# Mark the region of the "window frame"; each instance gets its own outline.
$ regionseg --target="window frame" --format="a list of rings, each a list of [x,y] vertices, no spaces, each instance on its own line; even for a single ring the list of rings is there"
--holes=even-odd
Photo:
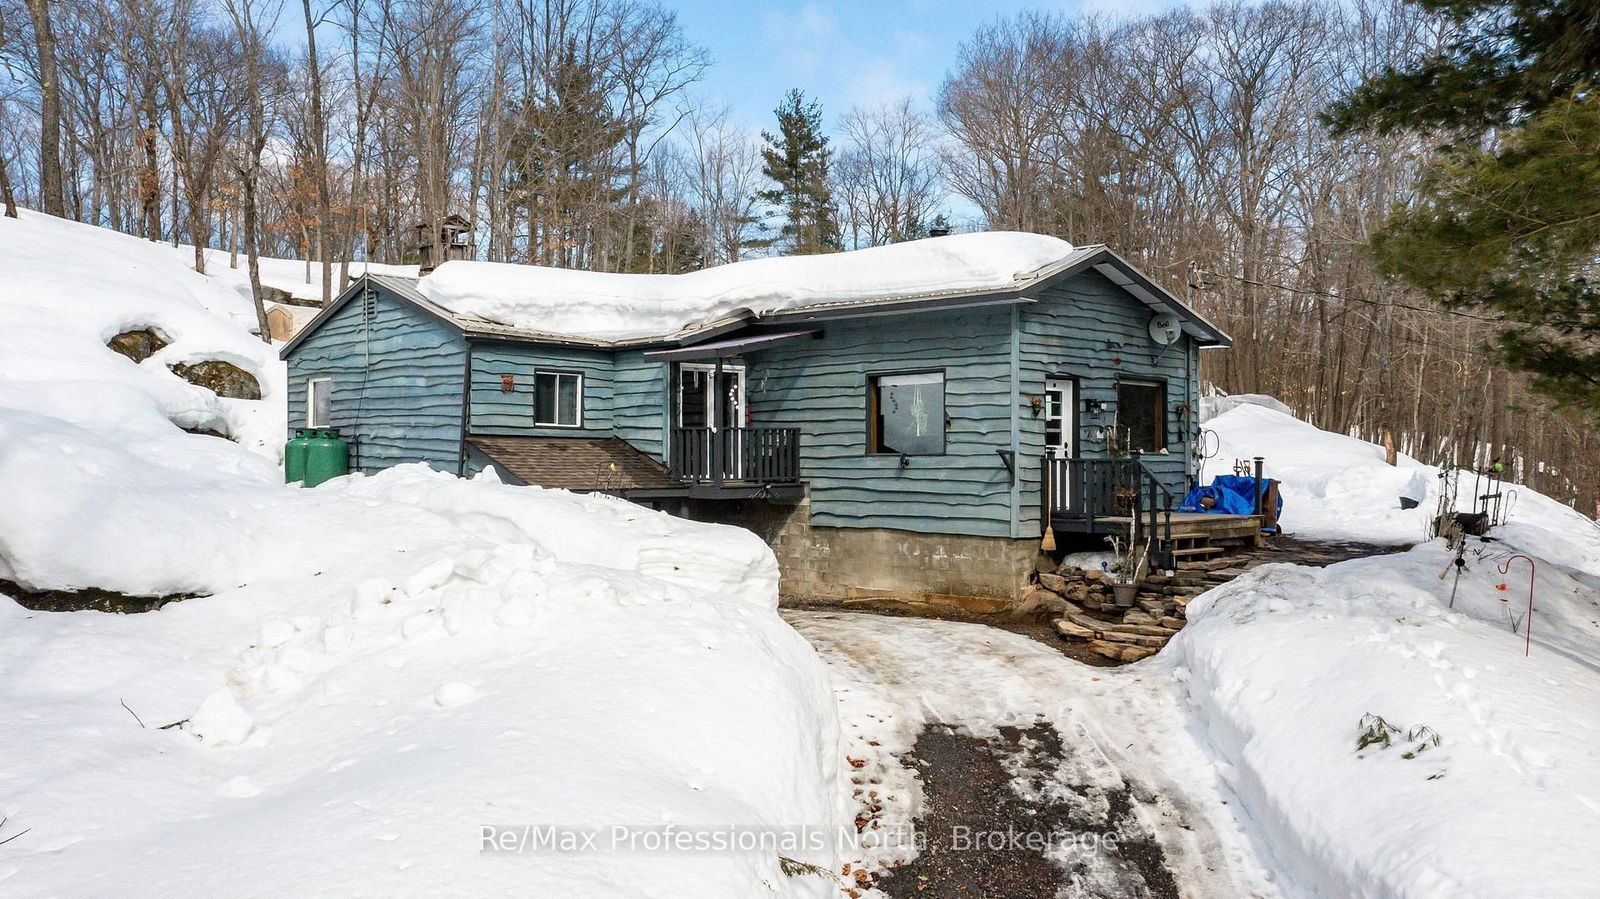
[[[951,420],[947,404],[949,379],[945,368],[918,368],[867,372],[865,378],[865,455],[871,457],[926,457],[947,455]],[[878,383],[884,377],[938,374],[941,393],[941,438],[938,452],[911,453],[895,450],[880,450],[881,435],[878,423]]]
[[[332,411],[332,388],[334,380],[333,376],[317,376],[308,378],[306,385],[305,401],[306,405],[305,418],[305,427],[310,429],[331,427]],[[328,421],[319,420],[316,416],[316,387],[320,384],[326,384],[328,393]]]
[[[532,398],[532,417],[534,427],[576,430],[583,428],[585,419],[585,398],[584,394],[586,377],[585,372],[580,370],[537,368],[533,371]],[[577,379],[576,401],[576,422],[569,424],[554,422],[543,422],[539,420],[539,400],[540,378],[547,375],[556,377],[556,418],[559,419],[560,408],[559,395],[560,377],[572,377]]]
[[[1167,420],[1168,382],[1164,378],[1152,378],[1127,377],[1117,379],[1114,386],[1117,400],[1117,427],[1122,428],[1126,427],[1123,423],[1123,400],[1121,390],[1124,385],[1151,388],[1155,389],[1155,447],[1149,448],[1134,447],[1130,431],[1128,452],[1133,453],[1158,453],[1168,451],[1170,446],[1170,437]]]

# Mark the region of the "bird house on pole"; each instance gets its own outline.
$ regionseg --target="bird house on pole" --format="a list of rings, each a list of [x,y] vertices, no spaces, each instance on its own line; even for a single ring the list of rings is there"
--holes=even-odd
[[[419,223],[413,227],[420,275],[426,275],[444,262],[452,260],[471,260],[475,258],[474,233],[472,223],[460,215],[452,214],[442,220],[436,234],[428,223]]]

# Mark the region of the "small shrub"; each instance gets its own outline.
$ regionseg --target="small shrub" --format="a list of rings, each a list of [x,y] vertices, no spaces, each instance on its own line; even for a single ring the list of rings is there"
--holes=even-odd
[[[831,872],[815,864],[805,862],[780,855],[778,858],[781,870],[786,876],[793,877],[807,875],[813,875],[831,877]]]
[[[1376,746],[1380,749],[1388,749],[1392,744],[1392,736],[1401,732],[1399,728],[1389,723],[1381,716],[1367,712],[1360,721],[1357,742],[1357,752]]]

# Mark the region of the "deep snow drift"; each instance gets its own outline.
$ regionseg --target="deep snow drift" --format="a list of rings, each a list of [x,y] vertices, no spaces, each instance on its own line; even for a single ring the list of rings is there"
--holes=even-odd
[[[102,587],[134,593],[204,592],[150,614],[34,613],[0,596],[0,818],[0,879],[4,895],[416,895],[513,893],[574,896],[828,895],[828,878],[784,873],[779,854],[834,868],[835,847],[746,853],[482,854],[483,825],[834,827],[840,824],[835,704],[811,647],[776,616],[776,563],[760,540],[741,530],[685,522],[620,501],[457,478],[414,465],[300,491],[280,484],[281,382],[268,349],[242,329],[254,319],[231,290],[182,268],[169,248],[32,214],[0,225],[0,431],[0,575],[34,588]],[[167,361],[223,357],[261,375],[268,400],[222,401],[170,374]],[[139,366],[105,348],[104,340],[127,325],[156,325],[176,340]],[[212,420],[253,446],[179,430]]]
[[[1017,278],[1065,258],[1075,248],[1058,238],[1018,232],[982,232],[918,240],[836,254],[753,259],[679,275],[599,273],[513,264],[456,261],[445,263],[420,282],[419,289],[432,300],[451,310],[523,329],[592,338],[613,339],[671,334],[693,323],[708,323],[744,308],[760,313],[825,303],[906,298],[932,294],[1012,287]]]
[[[1456,587],[1451,555],[1439,540],[1402,552],[1319,569],[1266,565],[1190,603],[1188,625],[1153,662],[1187,683],[1196,729],[1214,749],[1219,777],[1237,793],[1266,856],[1284,875],[1286,892],[1342,896],[1591,896],[1600,880],[1600,860],[1590,838],[1600,809],[1600,539],[1593,521],[1532,491],[1508,485],[1519,492],[1508,523],[1487,542],[1471,541],[1465,571]],[[1408,460],[1391,469],[1378,446],[1324,432],[1261,405],[1244,404],[1207,423],[1222,439],[1218,461],[1264,454],[1269,475],[1283,479],[1285,528],[1298,535],[1382,542],[1420,542],[1437,498],[1437,471]],[[1532,555],[1538,571],[1530,654],[1524,657],[1530,564],[1518,554]],[[1400,511],[1396,496],[1414,477],[1431,490],[1418,510]],[[1363,730],[1390,743],[1357,749]]]

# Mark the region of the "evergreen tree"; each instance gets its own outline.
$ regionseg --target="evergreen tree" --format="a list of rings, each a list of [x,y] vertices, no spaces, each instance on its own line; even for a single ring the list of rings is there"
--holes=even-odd
[[[763,130],[763,174],[774,183],[774,187],[756,192],[758,200],[780,210],[784,218],[776,236],[747,242],[747,246],[762,248],[778,246],[795,255],[836,252],[843,248],[830,182],[831,152],[828,138],[822,134],[820,106],[815,101],[807,102],[801,90],[792,89],[775,111],[779,125],[777,134]]]
[[[1587,0],[1409,0],[1446,18],[1454,34],[1442,52],[1375,76],[1330,110],[1325,120],[1339,134],[1368,128],[1382,134],[1411,131],[1449,135],[1430,160],[1417,201],[1396,211],[1370,244],[1383,268],[1446,304],[1493,310],[1506,320],[1499,347],[1509,366],[1532,374],[1535,388],[1564,404],[1586,408],[1600,422],[1600,117],[1600,101],[1590,87],[1600,81],[1600,4]]]
[[[569,40],[551,66],[542,89],[523,98],[513,126],[509,149],[511,202],[524,206],[530,223],[530,262],[561,267],[611,269],[617,261],[606,257],[610,225],[628,192],[629,180],[618,161],[631,124],[613,111],[600,76],[599,63],[584,58],[575,41]]]

